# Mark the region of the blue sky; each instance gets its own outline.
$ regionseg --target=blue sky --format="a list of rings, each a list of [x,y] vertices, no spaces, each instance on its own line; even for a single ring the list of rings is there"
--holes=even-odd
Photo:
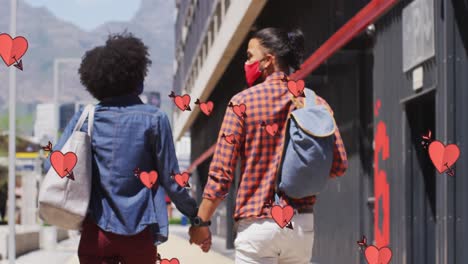
[[[43,6],[47,8],[56,16],[64,20],[75,24],[81,28],[89,31],[106,22],[111,21],[126,21],[130,20],[138,9],[140,5],[141,0],[24,0],[29,4],[36,7]]]

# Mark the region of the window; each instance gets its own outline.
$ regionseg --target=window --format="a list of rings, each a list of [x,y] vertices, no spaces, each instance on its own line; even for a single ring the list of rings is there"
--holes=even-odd
[[[216,34],[219,30],[219,29],[221,26],[223,14],[221,5],[223,4],[219,3],[218,2],[215,13],[215,17],[214,19],[216,23],[215,24],[215,32]]]
[[[213,18],[213,37],[214,39],[217,34],[219,27],[218,15],[214,15]]]
[[[205,38],[204,45],[203,43],[203,48],[202,52],[204,60],[206,60],[207,54],[208,38]]]
[[[178,66],[178,63],[176,59],[174,59],[173,64],[173,74],[176,74]]]
[[[188,31],[188,29],[187,24],[185,24],[182,29],[182,43],[185,43]]]
[[[195,66],[197,65],[194,65],[192,72],[192,80],[191,89],[192,89],[195,83],[197,75],[196,72],[196,68]]]
[[[187,81],[185,89],[186,93],[190,93],[191,91],[191,84],[190,86],[191,82],[191,76],[189,76],[188,81]]]
[[[200,64],[200,67],[203,66],[204,62],[203,53],[203,48],[201,47],[198,53],[199,60]]]
[[[220,3],[220,19],[223,20],[226,12],[226,4],[225,0],[221,0]]]
[[[200,71],[202,67],[202,61],[201,56],[199,53],[197,60],[197,66],[199,70]]]
[[[207,40],[208,38],[207,45],[209,47],[211,47],[212,43],[212,34],[211,25],[210,28],[207,34]]]
[[[197,77],[199,72],[198,61],[198,60],[197,58],[194,62],[193,69],[194,80],[196,80]]]

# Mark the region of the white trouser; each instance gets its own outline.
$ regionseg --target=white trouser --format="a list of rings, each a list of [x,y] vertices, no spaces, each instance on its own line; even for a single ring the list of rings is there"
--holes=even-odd
[[[302,214],[295,214],[292,219],[293,230],[286,227],[282,228],[272,219],[259,219],[251,218],[241,219],[238,223],[238,229],[237,236],[234,243],[236,250],[235,264],[309,264],[312,256],[312,251],[314,239],[314,217],[313,213],[306,213]]]

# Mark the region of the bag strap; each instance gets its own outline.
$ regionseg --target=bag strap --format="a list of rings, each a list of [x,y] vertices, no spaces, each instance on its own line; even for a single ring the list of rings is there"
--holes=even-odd
[[[95,108],[93,105],[90,109],[89,113],[88,114],[88,135],[91,137],[93,129],[94,118]]]
[[[79,131],[87,118],[88,118],[88,135],[91,136],[94,118],[94,109],[95,109],[94,105],[92,105],[90,104],[85,107],[73,131],[74,132]]]
[[[317,103],[316,98],[317,100],[316,95],[314,91],[310,89],[306,88],[304,89],[304,93],[306,96],[303,101],[299,100],[299,98],[294,96],[291,94],[290,96],[291,100],[296,107],[296,109],[300,109],[305,107],[308,105],[316,105]]]
[[[293,96],[294,95],[291,95],[291,99],[293,103],[296,107],[296,109],[299,109],[304,107],[304,105],[298,98]]]

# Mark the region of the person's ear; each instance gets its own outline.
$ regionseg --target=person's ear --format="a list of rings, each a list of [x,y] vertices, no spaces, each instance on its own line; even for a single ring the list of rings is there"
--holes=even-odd
[[[264,63],[263,68],[266,69],[271,68],[269,67],[274,67],[275,61],[275,56],[274,56],[270,54],[266,54],[264,59]]]

